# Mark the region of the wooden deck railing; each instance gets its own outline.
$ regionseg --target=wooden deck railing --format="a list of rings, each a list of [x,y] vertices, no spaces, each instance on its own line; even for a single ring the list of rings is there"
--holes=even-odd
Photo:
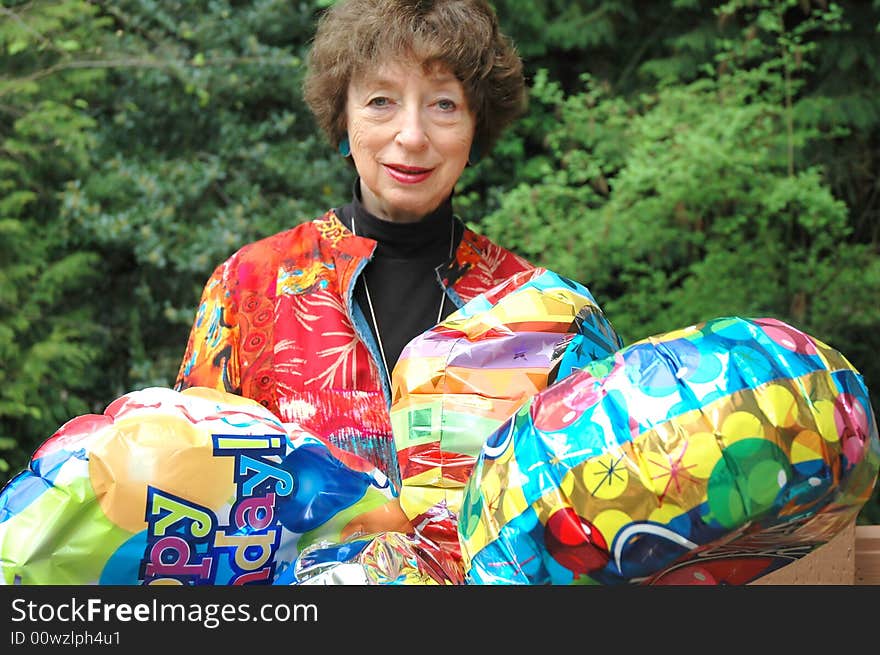
[[[855,584],[880,585],[880,525],[872,525],[868,526],[856,526],[855,533]]]
[[[821,585],[825,584],[838,585],[880,585],[880,525],[860,526],[852,525],[835,538],[809,555],[770,574],[752,583],[764,585]]]

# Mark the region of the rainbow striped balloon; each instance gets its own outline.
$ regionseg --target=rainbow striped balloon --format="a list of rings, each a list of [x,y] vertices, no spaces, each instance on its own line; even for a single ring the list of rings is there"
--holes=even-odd
[[[526,400],[547,387],[558,370],[558,365],[576,335],[579,355],[589,360],[604,357],[618,350],[622,343],[586,287],[541,268],[519,274],[471,301],[438,325],[407,344],[394,370],[391,420],[402,480],[400,495],[401,507],[421,534],[458,552],[457,517],[464,488],[483,443],[499,425],[518,410]]]

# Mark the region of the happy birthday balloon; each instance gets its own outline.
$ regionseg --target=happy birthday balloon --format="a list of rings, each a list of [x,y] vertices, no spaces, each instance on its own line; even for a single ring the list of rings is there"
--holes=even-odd
[[[467,580],[473,584],[744,584],[796,560],[828,541],[853,520],[872,493],[880,464],[880,446],[875,418],[863,379],[842,354],[818,340],[777,319],[722,318],[636,342],[598,362],[569,351],[569,367],[558,381],[534,396],[486,440],[468,483],[458,520]]]
[[[322,540],[341,541],[356,533],[409,527],[387,478],[364,461],[325,444],[296,426],[282,424],[257,402],[210,389],[193,388],[180,392],[163,388],[151,388],[124,395],[109,405],[103,414],[78,416],[65,424],[33,455],[29,468],[12,479],[0,493],[0,584],[169,584],[202,585],[270,584],[308,545]]]

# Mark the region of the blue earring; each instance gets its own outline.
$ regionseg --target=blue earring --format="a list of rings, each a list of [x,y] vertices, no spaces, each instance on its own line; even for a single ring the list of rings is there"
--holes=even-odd
[[[478,163],[481,157],[480,148],[477,142],[475,140],[472,144],[469,152],[467,161],[468,165],[474,165]]]
[[[344,157],[348,157],[351,153],[349,138],[345,135],[339,143],[338,148],[339,153]]]

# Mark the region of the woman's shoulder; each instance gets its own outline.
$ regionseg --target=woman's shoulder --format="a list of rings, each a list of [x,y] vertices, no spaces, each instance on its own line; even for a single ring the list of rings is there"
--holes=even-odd
[[[226,264],[238,265],[243,262],[258,261],[265,263],[278,263],[294,259],[301,255],[313,252],[316,243],[327,229],[323,227],[334,220],[338,221],[333,211],[329,211],[316,218],[302,222],[294,226],[246,244],[241,247],[228,258]]]
[[[488,237],[465,225],[461,244],[470,249],[477,259],[485,263],[491,263],[497,266],[502,266],[511,272],[535,268],[535,265],[516,253],[497,244]]]
[[[485,292],[516,274],[535,269],[534,265],[519,255],[494,243],[491,239],[466,227],[454,261],[446,272],[445,279],[465,302],[480,294]]]

